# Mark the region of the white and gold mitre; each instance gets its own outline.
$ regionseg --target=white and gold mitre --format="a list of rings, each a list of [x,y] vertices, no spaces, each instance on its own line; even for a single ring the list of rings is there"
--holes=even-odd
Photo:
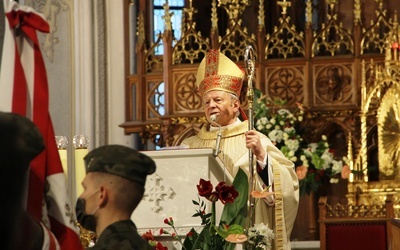
[[[211,50],[202,61],[198,69],[197,74],[196,82],[201,96],[212,90],[221,90],[230,93],[234,94],[239,97],[241,90],[243,82],[244,73],[236,64],[223,54],[217,50]]]

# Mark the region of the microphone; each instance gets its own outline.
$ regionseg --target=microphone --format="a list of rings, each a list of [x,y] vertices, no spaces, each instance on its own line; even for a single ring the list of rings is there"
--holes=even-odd
[[[218,126],[219,130],[217,136],[216,143],[216,147],[213,153],[213,156],[216,157],[217,157],[220,152],[220,144],[222,136],[221,130],[221,126],[216,122],[217,120],[217,116],[218,115],[214,114],[210,116],[210,122],[214,125]]]
[[[218,126],[220,126],[217,122],[216,124],[217,119],[217,115],[215,114],[214,114],[210,116],[210,119],[212,123]]]

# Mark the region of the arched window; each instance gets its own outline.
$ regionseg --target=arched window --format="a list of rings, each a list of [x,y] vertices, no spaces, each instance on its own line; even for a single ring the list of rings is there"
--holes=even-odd
[[[183,14],[183,9],[185,5],[185,0],[154,0],[153,3],[153,38],[155,42],[157,39],[159,34],[163,32],[165,28],[164,25],[164,21],[163,17],[165,14],[164,6],[167,2],[169,6],[169,13],[173,13],[171,18],[173,37],[174,35],[174,41],[177,41],[181,36],[181,29],[183,21],[182,16],[183,18],[184,12]],[[159,55],[163,54],[163,48],[161,44],[156,50],[156,54]]]

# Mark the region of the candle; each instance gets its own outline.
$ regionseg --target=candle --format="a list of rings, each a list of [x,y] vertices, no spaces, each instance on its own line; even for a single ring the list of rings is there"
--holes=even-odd
[[[67,151],[68,141],[66,136],[55,136],[56,143],[58,150],[58,151],[62,165],[63,170],[66,177],[66,180],[68,180],[68,174],[67,155]]]
[[[399,47],[399,44],[397,42],[393,42],[395,43],[392,43],[392,48],[394,52],[394,55],[393,58],[394,56],[393,60],[398,60],[397,55],[397,51]]]
[[[79,197],[80,195],[83,191],[82,182],[84,178],[86,173],[85,169],[84,158],[87,155],[88,151],[87,147],[88,149],[89,140],[87,136],[83,135],[75,135],[73,139],[73,143],[75,148],[75,177],[76,197]]]

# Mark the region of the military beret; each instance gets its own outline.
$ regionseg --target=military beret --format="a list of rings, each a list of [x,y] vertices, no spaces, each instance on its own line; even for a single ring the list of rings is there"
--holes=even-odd
[[[88,153],[84,158],[86,169],[86,173],[93,172],[100,172],[117,175],[135,182],[144,186],[147,175],[153,174],[156,169],[156,163],[148,156],[128,147],[120,145],[105,145],[97,148]]]

